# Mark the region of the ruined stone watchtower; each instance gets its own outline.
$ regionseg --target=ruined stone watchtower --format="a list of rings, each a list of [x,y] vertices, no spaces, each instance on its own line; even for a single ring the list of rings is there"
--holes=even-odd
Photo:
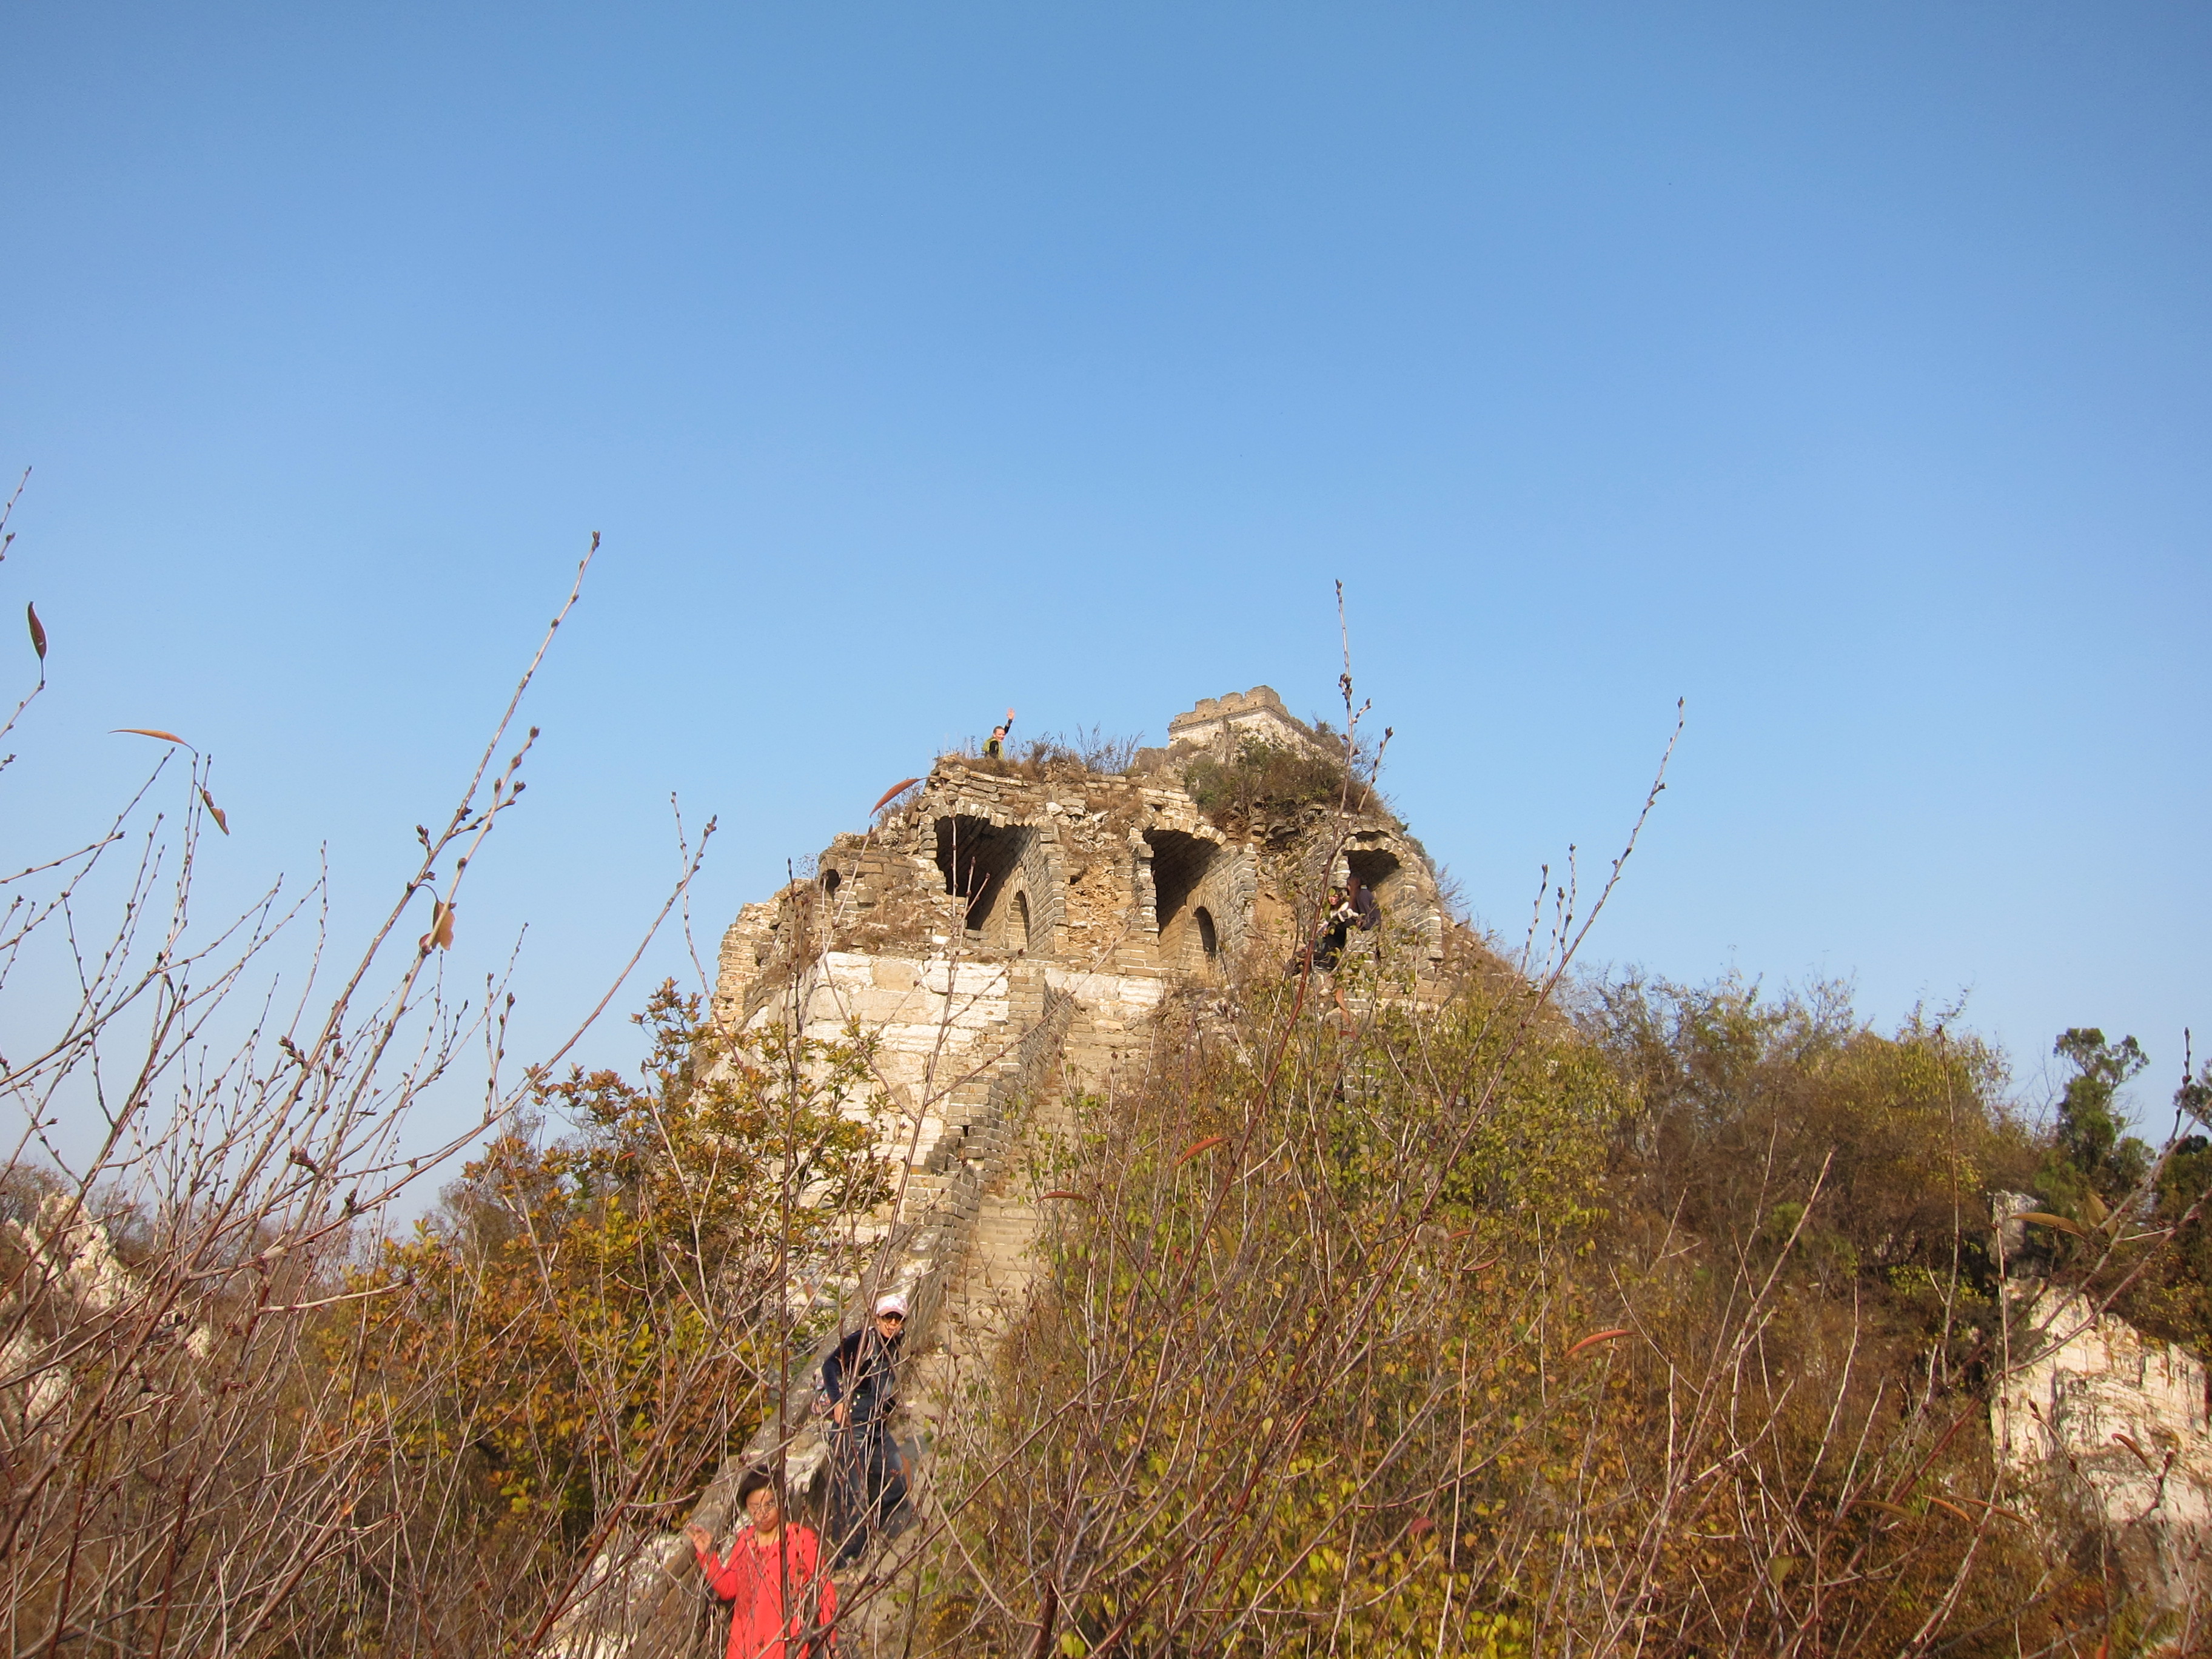
[[[1061,752],[1018,762],[947,755],[864,832],[841,834],[819,854],[814,876],[742,911],[721,942],[715,1013],[732,1024],[779,1018],[826,1041],[856,1021],[877,1042],[876,1072],[901,1120],[897,1144],[911,1162],[907,1207],[892,1224],[916,1229],[937,1263],[1003,1153],[1016,1101],[1098,1089],[1141,1060],[1152,1016],[1172,984],[1224,984],[1248,975],[1281,974],[1327,885],[1355,875],[1378,894],[1386,924],[1375,940],[1391,979],[1417,997],[1437,988],[1447,924],[1430,860],[1377,799],[1343,778],[1342,746],[1291,716],[1272,689],[1262,687],[1201,702],[1170,722],[1167,748],[1138,750],[1126,771],[1102,773]],[[1305,794],[1228,811],[1203,787],[1231,767],[1289,760]]]
[[[1295,946],[1298,910],[1332,881],[1356,875],[1380,896],[1393,960],[1417,984],[1434,982],[1442,964],[1444,917],[1430,860],[1376,799],[1358,787],[1238,816],[1207,810],[1191,786],[1200,761],[1233,766],[1249,744],[1304,751],[1341,771],[1341,749],[1291,716],[1269,687],[1200,702],[1170,721],[1167,748],[1139,750],[1127,771],[1103,774],[1066,757],[1021,763],[948,755],[866,832],[841,834],[818,857],[815,876],[741,912],[721,944],[716,1011],[740,1024],[797,995],[805,1024],[830,1034],[854,1018],[882,1034],[893,1088],[921,1089],[923,1056],[945,1060],[1018,1036],[1049,992],[1073,999],[1065,1060],[1082,1086],[1094,1085],[1173,978],[1217,981],[1281,967]]]

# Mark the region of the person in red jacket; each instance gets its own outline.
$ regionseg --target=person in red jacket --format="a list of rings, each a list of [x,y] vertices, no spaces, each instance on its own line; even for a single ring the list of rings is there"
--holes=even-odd
[[[696,1524],[685,1529],[711,1589],[720,1599],[733,1603],[726,1659],[823,1659],[835,1650],[834,1632],[836,1597],[834,1583],[821,1572],[819,1542],[811,1528],[785,1522],[775,1485],[767,1474],[755,1470],[740,1479],[738,1503],[750,1518],[750,1526],[736,1534],[726,1561],[714,1554],[712,1535]]]

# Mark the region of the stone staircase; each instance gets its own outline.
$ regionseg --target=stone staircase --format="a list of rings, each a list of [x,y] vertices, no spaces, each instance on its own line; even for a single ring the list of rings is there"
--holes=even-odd
[[[1070,994],[1046,988],[1043,1005],[1054,1013],[1049,1066],[1028,1067],[985,1133],[988,1156],[975,1162],[973,1196],[960,1200],[961,1232],[956,1249],[944,1266],[934,1316],[914,1351],[906,1391],[927,1432],[933,1431],[960,1384],[986,1381],[989,1364],[1049,1268],[1040,1250],[1053,1210],[1064,1201],[1040,1196],[1060,1187],[1080,1126],[1068,1095],[1071,1074],[1095,1086],[1129,1054],[1127,1011],[1116,1006],[1109,1014]]]
[[[897,1429],[921,1519],[931,1513],[931,1457],[963,1401],[991,1390],[997,1356],[1048,1273],[1041,1249],[1056,1200],[1040,1196],[1054,1188],[1078,1127],[1063,1065],[1066,1048],[1087,1038],[1088,1010],[1055,992],[1065,1008],[1054,1040],[1052,1075],[1030,1075],[1011,1109],[989,1131],[990,1158],[977,1164],[978,1184],[963,1210],[964,1219],[956,1247],[942,1265],[931,1319],[902,1369],[902,1421]],[[842,1627],[841,1651],[849,1659],[883,1659],[908,1650],[920,1594],[910,1528],[880,1543],[850,1580],[858,1595]]]
[[[919,1357],[923,1364],[969,1376],[987,1364],[1000,1340],[1020,1316],[1046,1269],[1036,1253],[1046,1220],[1039,1190],[1048,1190],[1052,1149],[1072,1135],[1075,1125],[1062,1090],[1056,1085],[1024,1101],[1021,1119],[991,1178],[980,1193],[957,1261],[949,1274],[928,1351]]]

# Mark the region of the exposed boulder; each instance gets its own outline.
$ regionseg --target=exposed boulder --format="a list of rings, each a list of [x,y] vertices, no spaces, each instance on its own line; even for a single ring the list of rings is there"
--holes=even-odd
[[[2071,1291],[2047,1290],[2033,1295],[2014,1320],[2014,1355],[1990,1401],[1992,1439],[2004,1473],[2057,1542],[2108,1551],[2130,1592],[2160,1612],[2183,1614],[2204,1605],[2212,1569],[2212,1441],[2206,1366],[2174,1346],[2152,1340]]]

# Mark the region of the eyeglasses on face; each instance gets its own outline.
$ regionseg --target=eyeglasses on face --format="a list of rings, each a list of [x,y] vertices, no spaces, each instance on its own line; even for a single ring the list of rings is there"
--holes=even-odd
[[[880,1321],[890,1322],[903,1322],[906,1317],[904,1314],[894,1311],[878,1313],[878,1317]]]

